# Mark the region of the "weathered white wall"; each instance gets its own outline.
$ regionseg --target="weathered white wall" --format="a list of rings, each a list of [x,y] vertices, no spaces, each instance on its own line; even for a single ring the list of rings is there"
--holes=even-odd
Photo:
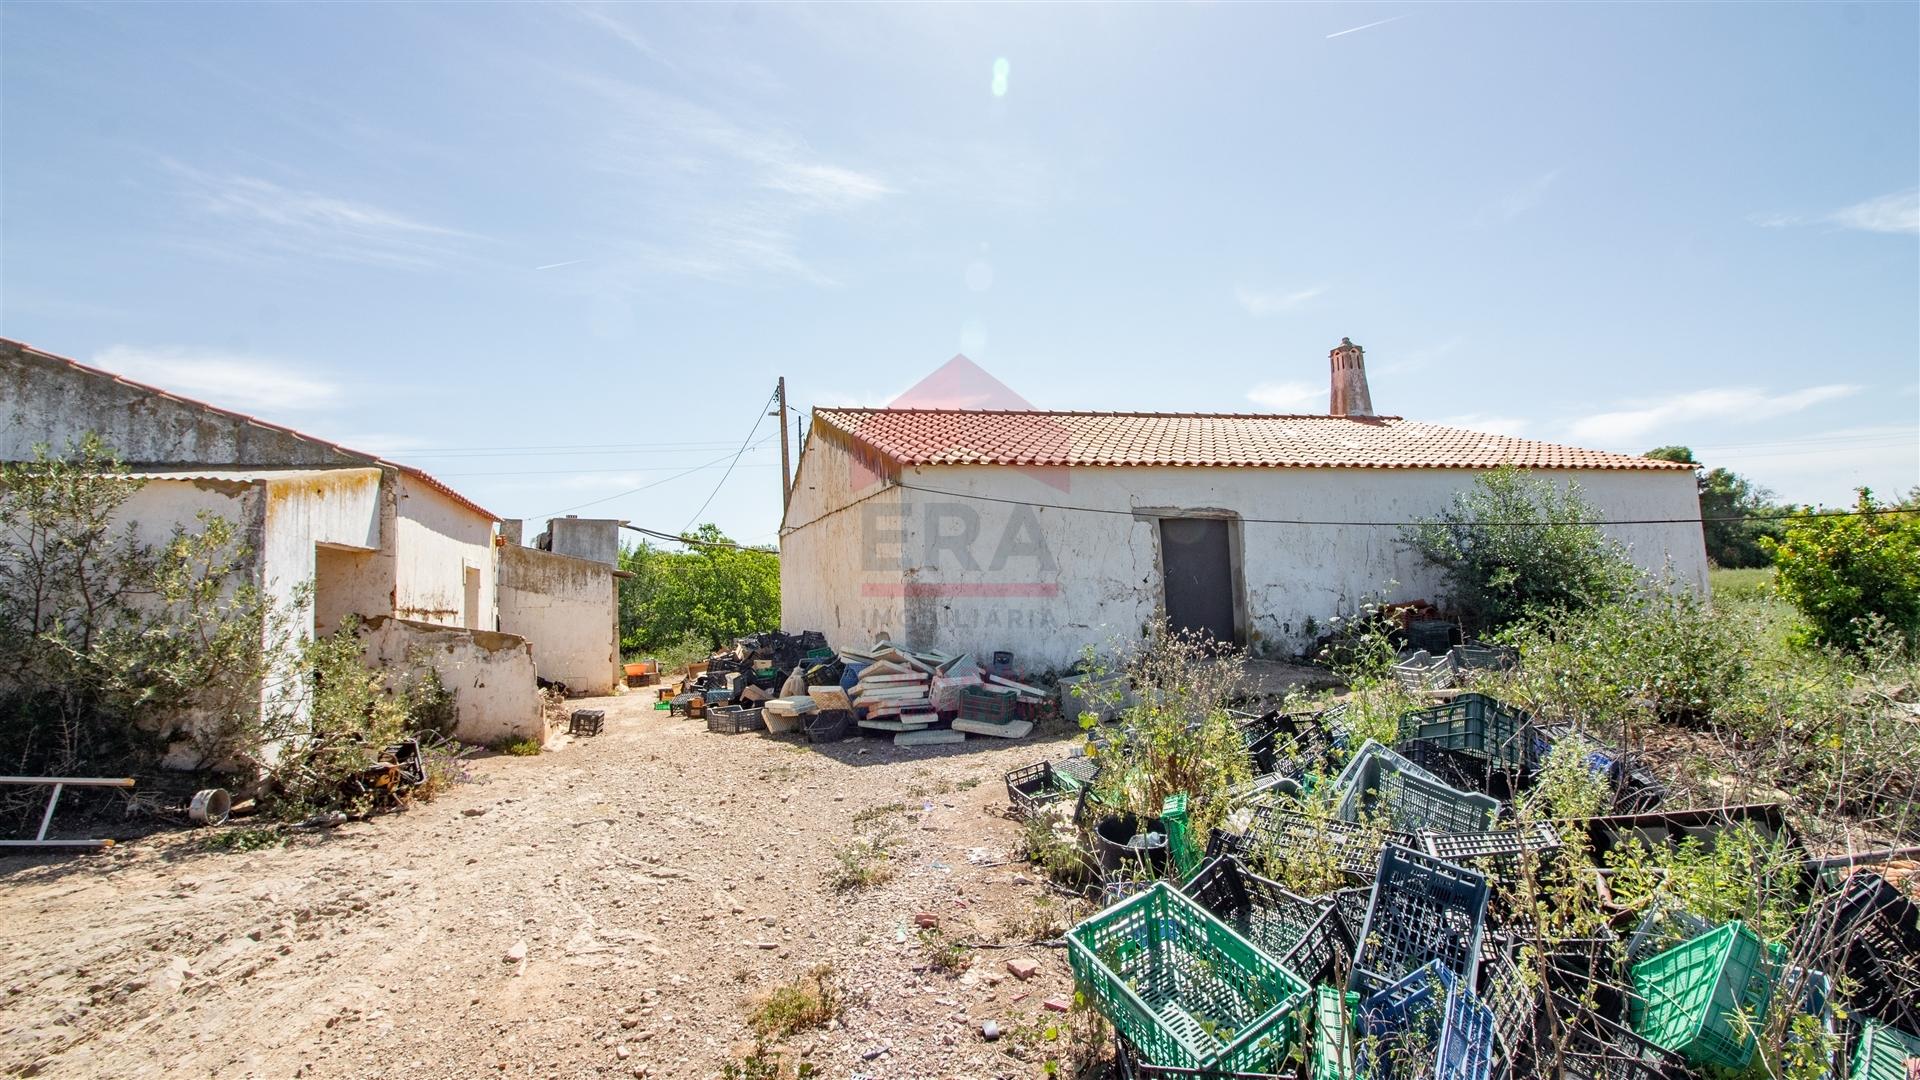
[[[571,690],[600,695],[612,692],[619,672],[616,593],[612,567],[602,562],[510,545],[498,548],[498,602],[500,631],[525,638],[531,643],[538,677],[563,683]]]
[[[531,644],[518,636],[490,631],[474,631],[401,619],[373,618],[365,623],[363,653],[369,666],[405,670],[419,660],[435,669],[443,685],[454,693],[457,719],[454,736],[465,742],[484,745],[503,739],[532,738],[544,743],[548,735],[535,680]]]
[[[451,626],[496,627],[492,521],[404,473],[389,473],[395,491],[392,587],[392,612],[400,618]],[[467,611],[466,570],[479,570],[480,589],[476,611]]]
[[[1217,511],[1245,518],[1399,523],[1435,516],[1477,475],[1471,470],[1073,468],[1066,492],[1012,468],[950,466],[905,471],[902,488],[867,527],[904,532],[904,581],[891,569],[864,570],[858,536],[802,544],[791,534],[782,552],[783,598],[800,602],[783,614],[783,623],[797,629],[866,593],[900,593],[884,607],[865,605],[864,632],[881,629],[916,646],[979,651],[1010,649],[1023,667],[1066,666],[1088,645],[1138,637],[1156,618],[1163,597],[1154,511]],[[1306,620],[1351,613],[1364,598],[1440,599],[1439,577],[1402,544],[1400,527],[1257,524],[1237,525],[1249,643],[1257,650],[1292,652],[1306,645]],[[1578,482],[1586,498],[1607,518],[1698,518],[1694,477],[1688,472],[1556,471],[1540,475]],[[1659,575],[1668,561],[1679,581],[1706,589],[1706,562],[1698,523],[1609,527],[1642,568]],[[914,487],[1044,505],[1033,507],[929,494]],[[1119,511],[1090,514],[1067,506]]]
[[[781,538],[781,626],[785,631],[820,630],[832,645],[862,645],[871,641],[876,631],[891,629],[890,618],[899,605],[903,579],[898,559],[899,546],[863,524],[870,520],[897,524],[902,493],[895,489],[873,494],[882,487],[872,473],[860,470],[845,444],[815,428],[809,435],[796,476]]]

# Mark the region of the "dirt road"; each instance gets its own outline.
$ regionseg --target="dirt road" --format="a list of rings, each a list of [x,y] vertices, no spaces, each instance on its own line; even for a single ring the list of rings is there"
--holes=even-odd
[[[1031,941],[1054,910],[1027,868],[1011,860],[1018,827],[1002,817],[1005,770],[1063,750],[1039,741],[899,751],[883,740],[854,739],[817,748],[760,734],[723,736],[652,710],[645,694],[574,703],[608,709],[607,731],[530,758],[492,757],[474,763],[475,780],[424,806],[250,853],[206,851],[197,832],[164,835],[98,856],[0,858],[0,1074],[81,1077],[711,1077],[752,1042],[745,1021],[753,995],[824,963],[848,998],[841,1021],[786,1041],[821,1077],[1032,1077],[1054,1044],[1041,1033],[1062,1018],[1042,1005],[1072,993],[1062,951],[1037,947],[978,950],[963,973],[931,968],[915,915],[934,915],[941,933],[958,942]],[[836,853],[860,835],[888,835],[890,880],[850,893],[828,884]],[[1005,974],[1015,957],[1039,962],[1028,982]],[[989,1043],[979,1028],[989,1018],[1008,1034]]]

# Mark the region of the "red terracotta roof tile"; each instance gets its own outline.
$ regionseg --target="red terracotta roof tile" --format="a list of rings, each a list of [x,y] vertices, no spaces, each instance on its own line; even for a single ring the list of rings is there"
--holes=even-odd
[[[1691,465],[1473,431],[1395,417],[1355,418],[1307,415],[818,408],[814,420],[836,430],[902,466],[978,464],[1037,466],[1327,467],[1396,468],[1486,468],[1505,465],[1542,469],[1691,470]]]

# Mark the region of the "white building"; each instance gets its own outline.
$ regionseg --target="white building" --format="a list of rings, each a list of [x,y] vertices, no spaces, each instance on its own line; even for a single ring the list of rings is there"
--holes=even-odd
[[[603,692],[612,686],[615,640],[612,565],[573,566],[585,560],[539,551],[519,552],[503,582],[494,515],[421,470],[139,383],[15,342],[0,339],[0,460],[30,460],[38,444],[59,453],[89,433],[98,436],[145,482],[119,514],[149,543],[164,539],[176,525],[192,528],[204,510],[233,522],[250,553],[244,570],[253,584],[285,603],[309,585],[312,599],[295,620],[300,635],[329,633],[351,614],[364,621],[368,659],[374,664],[430,663],[455,695],[459,738],[475,742],[547,736],[535,678],[551,669],[579,677],[581,688]],[[542,582],[558,582],[552,595],[541,595]]]
[[[1311,627],[1370,598],[1441,600],[1440,577],[1402,543],[1403,524],[1436,516],[1485,469],[1508,464],[1578,487],[1640,567],[1705,589],[1707,570],[1693,467],[1373,414],[1360,349],[1345,341],[1332,352],[1329,415],[1170,414],[916,408],[815,410],[781,531],[782,621],[789,630],[820,629],[834,642],[863,642],[883,632],[911,647],[1012,653],[1022,668],[1066,667],[1088,646],[1136,638],[1162,618],[1265,653],[1293,653],[1309,643]]]

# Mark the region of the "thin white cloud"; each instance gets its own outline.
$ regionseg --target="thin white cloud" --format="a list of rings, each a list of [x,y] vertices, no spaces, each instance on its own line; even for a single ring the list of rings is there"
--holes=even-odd
[[[186,199],[207,227],[192,234],[187,240],[206,251],[302,258],[313,257],[382,266],[421,269],[439,266],[455,245],[475,238],[470,233],[429,223],[386,208],[324,193],[292,188],[254,176],[209,173],[175,162],[166,163],[182,182]]]
[[[605,31],[637,52],[669,70],[678,70],[677,66],[642,33],[633,27],[602,10],[599,5],[581,4],[565,4],[563,9],[568,11]]]
[[[1259,290],[1244,285],[1235,288],[1235,300],[1250,314],[1259,317],[1296,310],[1324,293],[1324,287],[1317,286],[1296,290],[1277,289],[1273,290]]]
[[[573,71],[556,71],[555,84],[586,91],[605,141],[593,149],[594,164],[632,186],[646,200],[652,228],[622,244],[642,270],[720,280],[751,274],[784,275],[826,287],[838,280],[802,253],[801,230],[824,218],[843,217],[900,190],[880,174],[826,159],[798,135],[769,120],[738,120],[708,107],[634,83]]]
[[[1861,387],[1844,384],[1828,384],[1777,394],[1753,388],[1723,388],[1682,393],[1626,409],[1597,414],[1574,421],[1567,429],[1573,439],[1608,446],[1622,446],[1644,441],[1648,435],[1670,424],[1716,420],[1751,421],[1773,419],[1858,393]]]
[[[1890,233],[1920,234],[1920,188],[1881,196],[1841,209],[1830,215],[1828,220],[1842,227],[1866,231]]]
[[[1560,170],[1556,169],[1538,175],[1503,194],[1481,209],[1474,219],[1474,225],[1483,226],[1512,222],[1536,207],[1544,201],[1560,174]]]
[[[1870,486],[1878,496],[1894,498],[1920,484],[1920,429],[1910,425],[1875,425],[1816,432],[1777,440],[1720,446],[1695,445],[1695,454],[1709,467],[1725,467],[1771,489],[1777,498],[1793,503],[1845,506],[1851,502],[1854,488]]]
[[[1494,414],[1475,412],[1442,418],[1435,423],[1482,433],[1520,437],[1527,437],[1533,422],[1525,418]]]
[[[100,351],[91,360],[95,366],[159,388],[242,411],[307,410],[329,407],[342,397],[339,384],[256,357],[222,351],[173,346],[149,347],[119,344]]]
[[[1422,346],[1394,354],[1383,363],[1379,363],[1373,368],[1376,375],[1395,375],[1419,370],[1443,361],[1457,352],[1467,342],[1464,337],[1456,335],[1434,344]]]
[[[1749,217],[1750,222],[1765,228],[1784,228],[1822,224],[1862,231],[1897,234],[1920,234],[1920,188],[1870,198],[1827,214],[1811,217],[1779,213],[1754,214]]]
[[[1247,399],[1267,410],[1282,413],[1324,412],[1328,404],[1329,389],[1326,385],[1292,381],[1261,383],[1247,392]]]

